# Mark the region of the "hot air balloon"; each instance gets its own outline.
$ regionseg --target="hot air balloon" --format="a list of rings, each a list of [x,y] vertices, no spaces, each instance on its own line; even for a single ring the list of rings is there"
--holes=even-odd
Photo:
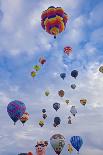
[[[87,99],[82,99],[81,98],[80,103],[85,106],[87,102]]]
[[[68,55],[70,55],[72,51],[72,48],[68,46],[64,48],[64,53]]]
[[[24,123],[29,119],[29,115],[26,111],[21,118],[20,119],[20,120],[23,124],[24,126]]]
[[[68,105],[69,104],[69,100],[65,100],[66,104]]]
[[[63,80],[65,79],[66,75],[66,73],[61,73],[60,76]]]
[[[64,12],[63,8],[59,7],[56,7],[56,8],[53,6],[49,7],[47,10],[43,11],[43,12],[41,16],[41,24],[44,30],[50,34],[54,36],[55,39],[56,37],[59,33],[60,33],[65,30],[66,25],[68,18],[67,14]]]
[[[46,155],[46,151],[48,144],[48,142],[46,141],[42,141],[44,140],[37,142],[37,145],[35,146],[36,150],[36,155]]]
[[[42,66],[36,65],[32,67],[37,71],[38,71],[42,68],[40,67]]]
[[[75,84],[71,84],[71,88],[74,89],[76,88],[76,85]]]
[[[49,96],[50,92],[49,91],[45,91],[45,96]]]
[[[71,120],[71,116],[69,116],[68,119],[68,124],[72,124]]]
[[[32,152],[28,152],[28,154],[26,155],[33,155],[33,153]]]
[[[22,117],[25,112],[26,108],[25,104],[22,102],[17,100],[13,100],[15,101],[10,102],[7,107],[7,110],[8,114],[10,117],[14,122],[14,124]]]
[[[103,67],[102,65],[99,69],[100,72],[103,73]]]
[[[39,60],[40,64],[42,64],[42,65],[46,63],[46,59],[43,57],[42,56]]]
[[[73,70],[71,73],[71,76],[75,78],[75,80],[78,75],[78,71],[77,70]]]
[[[45,113],[46,111],[46,109],[42,109],[42,113]]]
[[[42,128],[44,126],[44,122],[45,121],[41,120],[40,119],[39,124]]]
[[[81,137],[79,136],[75,136],[71,137],[70,141],[73,147],[79,152],[80,149],[83,144],[83,141]]]
[[[28,155],[28,153],[19,153],[21,154],[17,154],[20,155]]]
[[[42,117],[45,119],[47,118],[47,114],[43,113]]]
[[[73,148],[72,148],[71,144],[68,144],[68,152],[71,154],[73,152]]]
[[[62,97],[64,96],[64,92],[65,91],[61,90],[59,91],[58,92],[59,96]]]
[[[70,111],[74,117],[76,115],[77,111],[75,107],[76,106],[72,106]]]
[[[61,120],[60,117],[55,117],[54,120],[54,127],[56,127],[60,124]]]
[[[60,134],[57,134],[53,135],[50,139],[50,143],[52,147],[56,153],[58,155],[60,155],[61,151],[62,151],[65,144],[65,140],[64,136],[63,136]]]
[[[57,102],[53,104],[53,108],[57,111],[60,107],[60,103],[57,103]]]
[[[32,70],[31,75],[33,78],[36,76],[36,72],[34,71],[33,72]]]

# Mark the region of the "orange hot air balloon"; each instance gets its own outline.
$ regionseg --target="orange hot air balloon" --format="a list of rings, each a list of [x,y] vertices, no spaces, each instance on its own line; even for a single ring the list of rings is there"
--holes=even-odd
[[[64,53],[68,55],[70,55],[72,52],[72,48],[68,46],[69,47],[64,47]]]
[[[64,12],[63,8],[59,7],[56,7],[53,6],[49,7],[47,10],[43,11],[43,12],[41,16],[41,24],[44,30],[50,34],[54,36],[55,39],[57,35],[65,30],[66,24],[68,20],[68,15]]]
[[[24,123],[29,119],[29,115],[26,111],[21,118],[20,119],[20,120],[24,126]]]
[[[59,91],[58,92],[59,96],[62,97],[64,96],[64,92],[65,91],[61,90]]]

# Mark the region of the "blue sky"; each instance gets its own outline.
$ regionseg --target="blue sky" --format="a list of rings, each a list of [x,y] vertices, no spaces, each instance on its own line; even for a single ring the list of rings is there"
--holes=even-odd
[[[84,141],[84,144],[81,150],[81,155],[85,155],[89,154],[94,155],[103,155],[103,133],[102,135],[103,127],[103,92],[103,75],[97,70],[103,63],[103,0],[66,0],[62,1],[54,0],[1,0],[0,3],[0,121],[0,155],[16,155],[20,152],[29,152],[31,149],[35,154],[35,145],[37,140],[42,139],[48,139],[55,133],[61,133],[66,137],[67,143],[72,135],[81,135]],[[48,8],[50,6],[58,6],[63,7],[65,11],[70,17],[64,32],[59,35],[56,40],[42,29],[40,22],[40,18],[42,11]],[[7,114],[7,106],[9,102],[16,99],[21,100],[25,103],[31,119],[23,127],[19,121],[15,127]],[[33,65],[38,64],[38,59],[42,56],[46,57],[47,63],[42,68],[36,77],[33,80],[30,75]],[[67,123],[67,118],[70,113],[70,108],[73,104],[78,108],[78,113],[76,118],[72,120],[73,124],[69,127]],[[48,118],[43,128],[38,127],[38,122],[41,118],[41,109],[45,107],[47,110]],[[61,126],[56,129],[52,127],[54,116],[60,116],[62,120]],[[64,55],[63,50],[64,46],[71,46],[73,50],[72,54],[68,57]],[[77,69],[80,73],[76,81],[69,75],[73,69]],[[61,108],[57,113],[53,110],[52,105],[55,102],[61,102]],[[82,97],[87,98],[88,102],[87,106],[85,108],[80,105],[79,101]],[[62,100],[58,95],[58,90],[63,89],[65,90],[65,96]],[[59,74],[62,72],[66,72],[67,76],[65,80],[60,79]],[[53,150],[49,144],[47,151],[47,154],[53,154]],[[50,96],[48,98],[43,94],[47,88],[50,92]],[[70,85],[74,82],[77,86],[76,90],[71,90]],[[70,99],[70,105],[66,106],[64,102],[65,99]],[[67,155],[66,146],[61,155]],[[75,155],[75,150],[72,154]]]

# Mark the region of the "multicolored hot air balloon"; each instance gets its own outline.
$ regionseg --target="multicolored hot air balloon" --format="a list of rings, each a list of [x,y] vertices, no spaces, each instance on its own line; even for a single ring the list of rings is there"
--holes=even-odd
[[[44,30],[50,34],[54,36],[55,39],[57,35],[65,30],[66,24],[68,19],[68,15],[64,12],[63,8],[59,7],[56,7],[52,6],[47,9],[48,10],[43,11],[42,15],[41,16],[41,24]]]
[[[64,92],[65,91],[61,90],[59,91],[58,92],[59,96],[62,97],[64,96]]]
[[[57,134],[53,135],[50,139],[50,143],[57,155],[61,155],[60,154],[63,149],[65,144],[65,140],[64,136],[63,136],[60,134]]]
[[[24,123],[29,119],[29,115],[26,111],[21,118],[20,119],[20,120],[24,126]]]
[[[53,108],[57,111],[60,107],[60,103],[57,103],[57,102],[53,104]]]
[[[46,63],[46,59],[43,57],[42,56],[39,60],[40,64],[42,64],[42,65]]]
[[[87,102],[87,99],[82,99],[81,98],[80,103],[85,106]]]
[[[32,70],[31,75],[33,78],[36,76],[36,72],[34,71],[33,72]]]
[[[103,73],[103,67],[102,65],[99,69],[100,72]]]
[[[64,47],[64,53],[68,55],[70,55],[72,51],[72,48],[68,46],[66,47]]]
[[[83,141],[81,137],[79,136],[75,136],[71,137],[70,141],[73,147],[79,152],[80,149],[83,144]]]
[[[38,141],[36,147],[35,145],[36,151],[36,155],[46,155],[46,150],[48,145],[48,141],[44,141],[42,140],[43,141]]]
[[[74,117],[76,115],[77,111],[75,107],[76,106],[72,106],[70,111]]]
[[[61,73],[60,76],[63,80],[65,79],[66,75],[66,73]]]
[[[24,103],[20,101],[16,100],[15,100],[11,102],[10,102],[7,107],[7,110],[8,114],[13,121],[14,121],[14,126],[15,124],[23,115],[25,113],[26,107]]]
[[[77,70],[73,70],[71,73],[71,76],[75,78],[75,80],[78,75],[78,71]]]
[[[73,148],[72,148],[71,144],[68,144],[68,152],[71,154],[73,152]]]

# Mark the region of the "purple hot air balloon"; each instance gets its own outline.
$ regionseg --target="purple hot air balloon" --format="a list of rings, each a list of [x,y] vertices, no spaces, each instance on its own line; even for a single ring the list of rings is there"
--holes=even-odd
[[[26,111],[26,107],[24,103],[20,101],[16,100],[11,102],[10,102],[7,107],[7,110],[8,114],[10,117],[14,122],[14,124],[20,119],[25,112]]]

